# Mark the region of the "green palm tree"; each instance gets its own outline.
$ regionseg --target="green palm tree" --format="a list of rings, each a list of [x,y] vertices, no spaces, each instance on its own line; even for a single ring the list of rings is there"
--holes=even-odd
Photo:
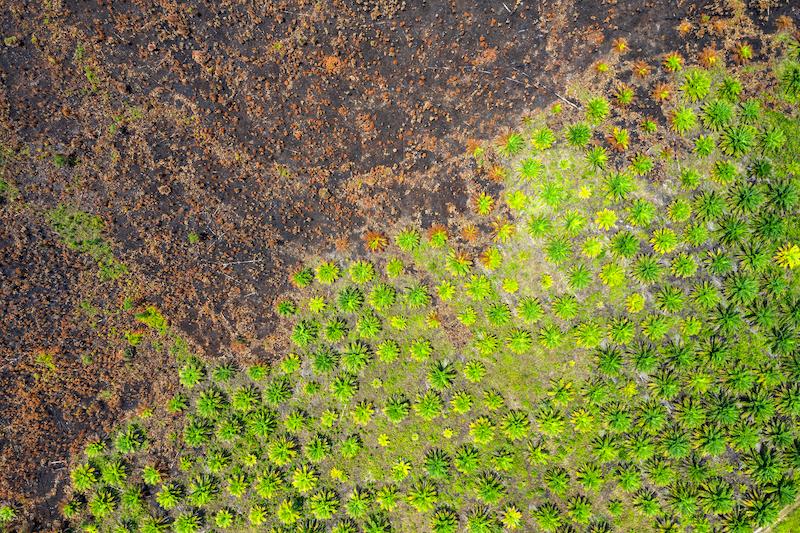
[[[668,503],[671,508],[682,516],[687,517],[693,516],[698,508],[698,491],[696,486],[689,482],[681,480],[672,485],[669,490],[668,497]]]
[[[633,463],[622,463],[615,468],[615,475],[620,487],[625,491],[629,493],[636,492],[641,487],[642,481],[642,477],[638,468]]]
[[[699,501],[703,510],[707,513],[723,515],[729,513],[733,510],[735,502],[733,487],[725,480],[721,478],[714,478],[700,486],[699,495]]]
[[[345,510],[349,517],[357,520],[366,516],[370,510],[373,498],[373,494],[370,491],[356,487],[351,492],[345,505]]]
[[[533,515],[541,529],[547,532],[556,531],[564,522],[561,512],[557,506],[551,502],[545,502],[534,510]]]
[[[589,499],[582,495],[577,495],[569,500],[567,509],[570,517],[579,524],[588,524],[591,519],[593,512],[593,507]]]
[[[487,507],[483,506],[476,506],[467,515],[467,531],[470,533],[501,533],[502,527],[495,513]]]
[[[653,516],[659,513],[662,507],[656,494],[653,490],[644,488],[637,491],[633,500],[634,506],[647,516]]]
[[[595,353],[598,369],[603,373],[610,376],[614,376],[619,374],[623,367],[623,355],[621,351],[615,347],[599,348]]]
[[[620,450],[618,439],[610,434],[596,436],[592,441],[592,450],[595,457],[598,461],[603,463],[612,461],[618,457]]]
[[[449,476],[449,472],[451,464],[451,460],[447,453],[440,449],[436,448],[431,448],[425,455],[423,463],[423,466],[428,475],[433,479],[447,479]]]
[[[576,471],[576,479],[582,484],[585,489],[595,491],[601,487],[603,483],[603,475],[602,470],[599,465],[590,462],[582,464]]]
[[[338,496],[334,491],[327,489],[322,489],[311,496],[308,501],[308,505],[309,509],[315,518],[322,520],[327,520],[333,517],[339,511],[340,501]]]
[[[439,493],[435,485],[426,479],[420,479],[411,486],[407,493],[407,499],[410,505],[415,508],[418,512],[427,512],[433,509],[438,499]]]
[[[667,411],[663,404],[655,399],[645,401],[640,407],[638,425],[647,433],[651,435],[658,434],[665,426],[667,422]]]
[[[554,467],[544,472],[543,479],[548,488],[554,493],[560,496],[563,496],[569,488],[569,474],[564,468],[558,467]]]
[[[661,440],[661,446],[667,455],[675,459],[679,459],[687,457],[691,449],[691,441],[688,434],[683,430],[677,426],[673,426],[665,432]]]
[[[648,385],[653,394],[658,398],[669,400],[673,399],[681,390],[681,384],[678,376],[668,365],[664,365],[652,375],[651,380]]]
[[[780,503],[773,493],[770,493],[758,487],[754,487],[745,495],[744,502],[747,516],[755,526],[760,527],[775,522],[778,516],[780,509]]]
[[[650,480],[658,486],[667,486],[675,481],[677,474],[671,463],[662,457],[654,457],[646,463],[645,470]]]
[[[457,533],[459,524],[458,516],[455,510],[450,507],[442,506],[436,509],[431,518],[431,529],[433,533]]]
[[[762,484],[775,483],[782,477],[785,465],[781,454],[773,448],[766,446],[762,446],[759,450],[751,452],[745,459],[746,470],[751,477],[757,482]]]
[[[501,500],[506,494],[506,489],[502,482],[500,476],[493,472],[483,472],[477,476],[475,483],[475,491],[478,498],[486,504],[495,504]]]

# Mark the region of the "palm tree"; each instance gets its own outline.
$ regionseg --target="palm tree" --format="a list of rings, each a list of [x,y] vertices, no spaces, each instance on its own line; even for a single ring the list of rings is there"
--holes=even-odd
[[[425,479],[420,479],[411,486],[407,494],[408,503],[419,512],[427,512],[433,509],[438,497],[438,490],[434,484]]]
[[[776,211],[781,214],[789,212],[797,206],[800,202],[800,188],[790,179],[783,179],[772,182],[768,185],[767,194],[770,206]]]
[[[434,479],[445,479],[449,477],[450,461],[450,457],[443,450],[436,448],[431,448],[425,455],[423,463],[425,470],[430,477]]]
[[[757,451],[753,451],[745,458],[746,470],[756,482],[763,484],[772,483],[776,483],[781,477],[783,473],[784,463],[783,459],[778,451],[768,446],[763,446]]]
[[[642,479],[639,469],[631,463],[624,463],[617,466],[615,473],[618,483],[623,490],[630,493],[637,491],[641,487]]]
[[[680,392],[681,385],[677,375],[668,365],[663,365],[652,377],[648,385],[655,397],[670,401]]]
[[[711,321],[714,325],[717,332],[722,335],[729,335],[739,330],[744,325],[743,317],[734,303],[727,305],[718,305],[713,313],[711,317]]]
[[[598,369],[605,374],[613,376],[619,374],[623,366],[623,357],[621,351],[614,347],[599,348],[595,353],[597,360]]]
[[[655,522],[656,530],[660,533],[678,533],[681,529],[679,522],[675,518],[670,516],[665,515],[657,518]]]
[[[728,215],[719,220],[719,228],[718,230],[720,243],[728,247],[742,243],[746,238],[749,232],[747,222],[743,219],[733,215]]]
[[[735,398],[724,388],[719,388],[721,389],[711,395],[709,399],[708,416],[709,420],[716,422],[725,427],[729,427],[739,421],[741,411]]]
[[[715,478],[701,485],[699,495],[699,499],[701,506],[706,513],[723,514],[727,514],[733,509],[735,500],[733,489],[729,482],[721,478]]]
[[[656,514],[662,509],[656,493],[652,490],[643,488],[638,491],[634,497],[634,506],[648,516],[652,516]]]
[[[699,355],[706,359],[714,368],[718,368],[723,365],[728,361],[730,354],[730,347],[726,339],[715,335],[712,335],[705,340],[699,350]]]
[[[694,199],[694,206],[696,215],[700,220],[705,221],[715,220],[723,215],[725,211],[725,199],[718,193],[714,191],[704,191],[697,194]]]
[[[760,424],[772,418],[776,410],[775,400],[771,391],[764,386],[758,385],[751,390],[742,403],[746,412],[750,414],[755,422]]]
[[[350,494],[345,505],[345,509],[350,518],[359,519],[365,516],[368,512],[372,503],[373,495],[370,491],[356,487]]]
[[[787,321],[780,325],[772,328],[767,336],[769,341],[771,350],[775,353],[782,356],[787,355],[794,349],[797,344],[797,328]]]
[[[707,480],[711,471],[709,463],[699,456],[693,453],[684,464],[687,479],[691,482],[696,483],[701,483]]]
[[[497,518],[494,512],[487,507],[483,506],[479,506],[472,509],[467,516],[467,530],[471,533],[501,533],[502,527]]]
[[[733,304],[748,305],[757,297],[759,290],[759,286],[758,281],[754,275],[744,272],[738,272],[733,274],[726,279],[726,288],[727,296]]]
[[[530,440],[527,444],[526,448],[528,461],[533,466],[546,464],[550,459],[550,452],[547,448],[544,439],[538,439],[536,440]]]
[[[587,524],[591,518],[593,509],[590,500],[586,497],[582,495],[576,495],[568,501],[568,514],[574,521],[580,524]]]
[[[596,463],[585,463],[576,470],[576,479],[588,490],[595,490],[599,489],[603,482],[603,478],[602,469]]]
[[[493,472],[483,472],[477,476],[475,483],[475,491],[479,499],[488,504],[495,504],[506,495],[506,489],[502,482],[500,476]]]
[[[310,497],[308,501],[309,509],[314,516],[321,520],[325,520],[329,519],[338,512],[340,502],[338,496],[334,491],[327,489],[322,489]]]
[[[652,284],[657,282],[660,278],[663,271],[663,267],[659,261],[658,258],[652,255],[641,255],[636,260],[633,266],[633,275],[638,281],[644,284]]]
[[[676,474],[675,470],[669,461],[661,457],[654,457],[646,463],[646,471],[650,480],[655,484],[659,486],[666,486],[670,484],[675,480]]]
[[[640,461],[646,461],[653,457],[655,453],[655,444],[652,438],[646,433],[638,431],[632,434],[631,434],[626,443],[627,449],[631,454],[633,459]]]
[[[656,369],[659,360],[658,355],[653,345],[644,341],[640,341],[637,345],[628,351],[628,355],[637,371],[643,373],[649,373]]]
[[[631,414],[623,403],[617,402],[605,408],[606,422],[610,431],[616,433],[626,433],[631,427],[633,419]]]
[[[530,421],[526,412],[516,410],[512,410],[505,414],[501,421],[500,428],[509,440],[515,441],[520,440],[526,436],[530,427]]]
[[[777,394],[778,400],[778,409],[783,415],[796,417],[800,415],[800,384],[796,383],[785,383],[779,390]]]
[[[549,532],[557,530],[563,523],[563,518],[560,511],[556,505],[551,502],[546,502],[535,509],[533,515],[539,525],[544,531]]]
[[[745,420],[738,423],[730,432],[730,436],[732,447],[739,452],[748,452],[756,447],[761,440],[761,436],[759,427]]]
[[[694,366],[696,361],[694,344],[690,341],[686,342],[682,340],[672,340],[663,348],[664,353],[667,357],[670,364],[679,370],[687,370]]]
[[[772,419],[767,428],[767,434],[772,444],[779,450],[784,450],[791,445],[793,438],[793,426],[790,426],[785,419],[776,417]]]
[[[605,434],[595,437],[592,441],[592,450],[597,460],[603,463],[611,461],[617,458],[620,450],[618,441],[615,437],[609,434]]]
[[[560,496],[564,495],[569,487],[569,474],[564,468],[558,467],[553,467],[544,473],[543,479],[550,490],[554,493]]]
[[[754,525],[760,527],[772,523],[777,519],[780,508],[779,502],[775,496],[760,488],[753,487],[743,499],[747,515]]]
[[[651,398],[641,405],[639,412],[639,426],[648,434],[654,435],[661,431],[666,424],[667,420],[667,413],[666,409],[662,403]]]
[[[698,492],[695,485],[686,481],[677,481],[669,490],[668,502],[671,507],[683,517],[689,517],[695,514],[697,508],[698,496]]]
[[[696,438],[697,443],[701,451],[706,455],[717,456],[721,455],[727,449],[726,436],[721,426],[714,424],[708,424],[698,430]]]
[[[553,409],[547,402],[536,412],[535,417],[536,421],[543,434],[550,436],[555,436],[559,434],[564,430],[566,423],[565,419],[562,413]]]
[[[687,429],[695,429],[699,427],[705,422],[706,416],[705,408],[698,399],[687,395],[676,408],[676,418],[681,425]]]
[[[661,445],[668,456],[678,459],[688,456],[691,448],[691,443],[687,433],[677,426],[673,426],[666,431],[661,441]]]
[[[453,508],[445,506],[441,506],[436,509],[431,519],[431,529],[433,533],[456,533],[458,530],[458,515]]]

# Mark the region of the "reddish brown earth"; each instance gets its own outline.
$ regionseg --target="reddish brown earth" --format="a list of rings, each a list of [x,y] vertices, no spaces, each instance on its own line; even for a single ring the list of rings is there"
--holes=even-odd
[[[690,55],[709,42],[724,46],[725,27],[715,22],[737,13],[736,2],[547,1],[533,2],[311,1],[259,2],[171,2],[57,1],[42,9],[39,2],[4,1],[0,17],[0,101],[2,178],[19,189],[20,198],[0,205],[0,310],[0,502],[14,502],[33,529],[53,528],[70,455],[92,434],[102,434],[139,403],[158,396],[166,381],[151,384],[150,375],[171,375],[165,357],[142,352],[126,359],[118,332],[131,327],[130,318],[116,312],[127,290],[141,303],[154,302],[206,357],[231,356],[244,360],[270,358],[274,298],[284,289],[288,272],[305,256],[357,245],[363,232],[408,220],[456,224],[471,190],[486,180],[460,159],[469,140],[492,137],[517,122],[528,111],[554,101],[556,92],[610,49],[612,39],[624,36],[632,47],[624,59],[647,58],[654,64],[662,53],[674,50]],[[92,262],[65,247],[45,222],[45,212],[63,202],[103,217],[118,257],[130,268],[135,288],[98,284]],[[745,10],[759,28],[771,29],[780,15],[799,16],[789,2],[762,1]],[[190,231],[201,235],[198,244],[188,243]],[[54,165],[55,155],[63,156],[68,164]],[[685,35],[676,29],[686,21]]]

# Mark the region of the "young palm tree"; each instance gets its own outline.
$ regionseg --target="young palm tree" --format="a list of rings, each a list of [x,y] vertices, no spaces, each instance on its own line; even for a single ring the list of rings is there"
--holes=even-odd
[[[696,437],[696,442],[701,452],[706,455],[714,456],[718,456],[724,453],[727,447],[727,441],[725,432],[721,426],[712,424],[708,424],[698,430]]]
[[[650,399],[643,403],[640,408],[639,413],[638,424],[647,434],[654,435],[658,434],[665,426],[667,422],[667,411],[663,404],[659,401],[654,399]]]
[[[671,463],[662,457],[654,457],[646,463],[645,469],[649,478],[655,485],[664,487],[669,485],[675,481],[677,474]]]
[[[783,459],[778,451],[768,446],[763,446],[757,451],[753,451],[745,458],[746,469],[753,479],[762,484],[775,483],[783,476],[784,463]]]
[[[794,502],[800,489],[797,484],[794,478],[784,475],[774,484],[767,487],[767,492],[775,498],[780,506],[784,506]]]
[[[661,445],[665,453],[670,457],[676,459],[686,458],[689,454],[691,449],[691,441],[688,434],[677,426],[673,426],[666,431],[661,441]]]
[[[689,517],[694,515],[698,506],[698,492],[697,488],[694,484],[684,481],[678,481],[669,488],[668,503],[672,509],[684,517]]]
[[[597,362],[598,369],[603,373],[610,376],[614,376],[619,374],[623,367],[623,355],[621,351],[613,347],[611,347],[598,349],[595,354]]]
[[[642,479],[641,473],[635,465],[631,463],[622,463],[616,467],[614,472],[620,487],[625,491],[629,493],[636,492],[641,487]]]
[[[560,496],[563,496],[569,488],[569,474],[563,467],[553,467],[545,472],[543,479],[548,488],[554,493]]]
[[[455,510],[446,506],[441,506],[436,509],[431,519],[431,529],[433,533],[457,533],[459,523],[458,516]]]
[[[656,494],[653,490],[644,488],[637,491],[634,497],[634,506],[647,516],[653,516],[659,513],[662,507]]]
[[[680,392],[681,384],[678,375],[667,365],[663,365],[658,371],[654,373],[648,385],[655,397],[667,400],[671,400]]]
[[[601,487],[603,483],[603,475],[601,467],[599,465],[589,462],[591,463],[585,463],[576,470],[576,478],[586,490],[595,491]]]
[[[449,472],[451,465],[451,460],[447,453],[442,450],[437,448],[433,448],[426,453],[424,458],[423,465],[424,468],[429,477],[433,479],[447,479],[449,476]]]
[[[339,510],[340,501],[337,494],[333,491],[328,489],[322,489],[311,496],[308,501],[309,509],[316,519],[327,520],[334,516]]]
[[[533,515],[541,529],[547,532],[555,531],[563,524],[564,520],[561,512],[556,505],[551,502],[546,502],[535,509]]]
[[[487,507],[483,506],[476,506],[467,514],[467,531],[470,533],[498,533],[503,530],[499,522],[495,513]]]
[[[613,461],[619,456],[620,448],[617,438],[609,434],[596,436],[592,441],[592,452],[597,460],[602,463]]]
[[[760,527],[775,522],[778,516],[780,509],[780,505],[776,497],[772,494],[758,487],[754,487],[746,495],[744,501],[747,516],[755,526]]]
[[[721,478],[714,478],[700,486],[699,495],[699,501],[703,510],[707,513],[719,514],[721,515],[729,513],[733,510],[735,502],[733,487],[725,480]]]
[[[591,519],[593,512],[593,507],[590,500],[586,497],[582,495],[576,495],[568,501],[568,514],[573,520],[579,524],[588,524]]]
[[[500,476],[493,472],[483,472],[477,476],[475,483],[475,493],[480,500],[487,504],[495,504],[503,498],[506,494],[506,488],[503,484]]]

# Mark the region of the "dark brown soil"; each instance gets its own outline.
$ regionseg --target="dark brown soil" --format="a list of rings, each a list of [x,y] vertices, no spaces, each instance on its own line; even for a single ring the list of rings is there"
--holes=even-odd
[[[24,506],[37,530],[53,522],[70,455],[91,434],[101,434],[155,390],[141,379],[145,368],[169,372],[167,361],[142,356],[131,363],[122,359],[120,344],[81,310],[82,300],[104,310],[119,307],[123,293],[98,285],[91,262],[66,249],[47,226],[43,213],[63,202],[101,216],[107,223],[117,256],[130,268],[139,300],[155,303],[205,356],[233,355],[243,360],[270,358],[274,298],[285,288],[288,273],[304,255],[331,252],[358,242],[364,231],[408,220],[447,223],[482,178],[460,160],[469,139],[493,137],[534,108],[554,101],[556,92],[610,48],[611,39],[624,36],[632,47],[625,59],[654,58],[674,49],[691,55],[706,42],[723,43],[712,22],[733,12],[710,2],[572,1],[513,2],[333,1],[234,2],[131,2],[91,1],[38,3],[6,0],[0,16],[0,108],[3,179],[17,186],[22,197],[0,207],[0,266],[3,319],[0,334],[0,499]],[[748,12],[760,26],[771,27],[779,15],[798,16],[788,2],[762,2]],[[51,354],[56,370],[42,375],[40,353]],[[685,37],[675,29],[684,20],[692,24]],[[67,165],[54,165],[54,155],[64,155]],[[200,243],[190,244],[189,232],[200,234]],[[112,316],[122,329],[126,318]]]

